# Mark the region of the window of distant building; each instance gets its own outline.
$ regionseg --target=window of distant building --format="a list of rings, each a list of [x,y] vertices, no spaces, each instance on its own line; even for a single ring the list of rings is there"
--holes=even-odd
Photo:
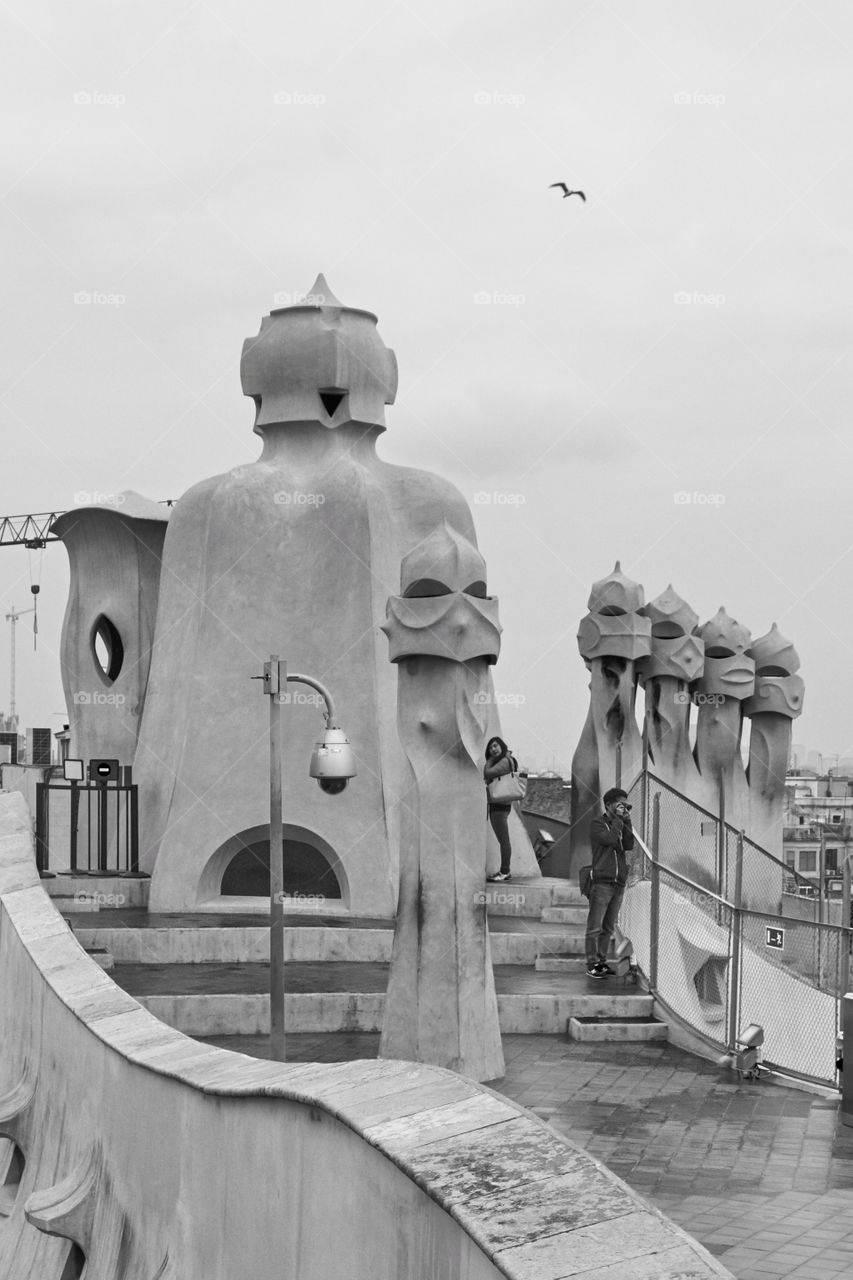
[[[785,851],[784,858],[785,856],[785,862],[788,868],[795,869],[796,861],[796,856],[794,851]]]
[[[805,825],[805,817],[801,816],[800,816],[798,822],[799,820],[799,825],[801,826]]]
[[[805,850],[800,852],[799,871],[805,874],[816,872],[816,864],[817,852],[814,850]]]
[[[827,848],[825,856],[825,865],[826,871],[836,872],[838,865],[838,848]]]
[[[832,814],[832,822],[838,824],[842,822],[842,814]]]

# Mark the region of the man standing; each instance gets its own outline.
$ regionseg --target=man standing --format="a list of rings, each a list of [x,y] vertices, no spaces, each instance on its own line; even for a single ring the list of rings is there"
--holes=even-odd
[[[620,788],[610,788],[603,797],[605,811],[603,815],[592,820],[590,831],[592,854],[592,881],[589,897],[589,909],[585,940],[587,977],[604,978],[614,973],[605,961],[614,934],[627,880],[628,868],[625,854],[635,846],[627,802],[627,793]]]

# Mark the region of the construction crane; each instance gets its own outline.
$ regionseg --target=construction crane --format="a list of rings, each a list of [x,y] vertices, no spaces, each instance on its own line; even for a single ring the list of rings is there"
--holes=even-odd
[[[11,623],[10,664],[10,707],[9,716],[12,723],[16,723],[16,625],[19,619],[27,614],[32,613],[36,614],[34,621],[34,649],[36,644],[37,630],[37,610],[35,604],[31,609],[17,611],[11,605],[11,611],[5,615],[6,621]]]
[[[34,550],[43,548],[47,542],[58,541],[58,537],[50,532],[52,524],[64,511],[45,513],[0,517],[0,545],[23,545],[29,549]]]

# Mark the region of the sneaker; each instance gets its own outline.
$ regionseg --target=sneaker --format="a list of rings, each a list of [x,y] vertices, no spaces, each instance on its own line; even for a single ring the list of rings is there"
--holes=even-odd
[[[597,967],[599,971],[598,976],[604,977],[615,976],[615,970],[613,969],[607,964],[600,961]]]
[[[605,977],[604,967],[596,963],[591,965],[588,964],[586,970],[586,975],[591,978],[601,978]]]
[[[503,882],[508,881],[512,878],[509,872],[505,873],[500,871],[487,879],[493,882]]]

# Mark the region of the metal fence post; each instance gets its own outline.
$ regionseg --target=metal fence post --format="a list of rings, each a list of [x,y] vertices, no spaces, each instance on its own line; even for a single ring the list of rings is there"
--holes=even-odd
[[[718,781],[718,810],[719,816],[717,834],[717,879],[716,892],[719,897],[726,898],[727,863],[726,819],[725,804],[725,794],[722,773]]]
[[[653,800],[652,813],[651,849],[652,853],[651,876],[649,980],[652,991],[657,991],[658,975],[659,915],[660,893],[659,870],[658,866],[660,826],[660,793],[656,792]]]
[[[733,1049],[737,1041],[739,1028],[740,984],[742,936],[742,911],[741,907],[744,831],[738,833],[736,852],[735,882],[734,889],[734,905],[732,913],[729,1005],[728,1040],[729,1047]]]
[[[843,868],[842,893],[842,910],[841,923],[847,929],[851,923],[851,878],[853,874],[853,862],[848,854]],[[841,996],[850,990],[850,934],[842,934],[841,983]]]
[[[44,783],[36,783],[36,867],[40,876],[48,869],[48,833],[47,829],[48,817],[48,786]]]
[[[71,873],[76,873],[78,869],[77,862],[79,807],[80,798],[77,781],[72,779],[70,783],[70,795],[69,799],[70,811],[70,828],[69,832],[70,844],[69,856]]]

